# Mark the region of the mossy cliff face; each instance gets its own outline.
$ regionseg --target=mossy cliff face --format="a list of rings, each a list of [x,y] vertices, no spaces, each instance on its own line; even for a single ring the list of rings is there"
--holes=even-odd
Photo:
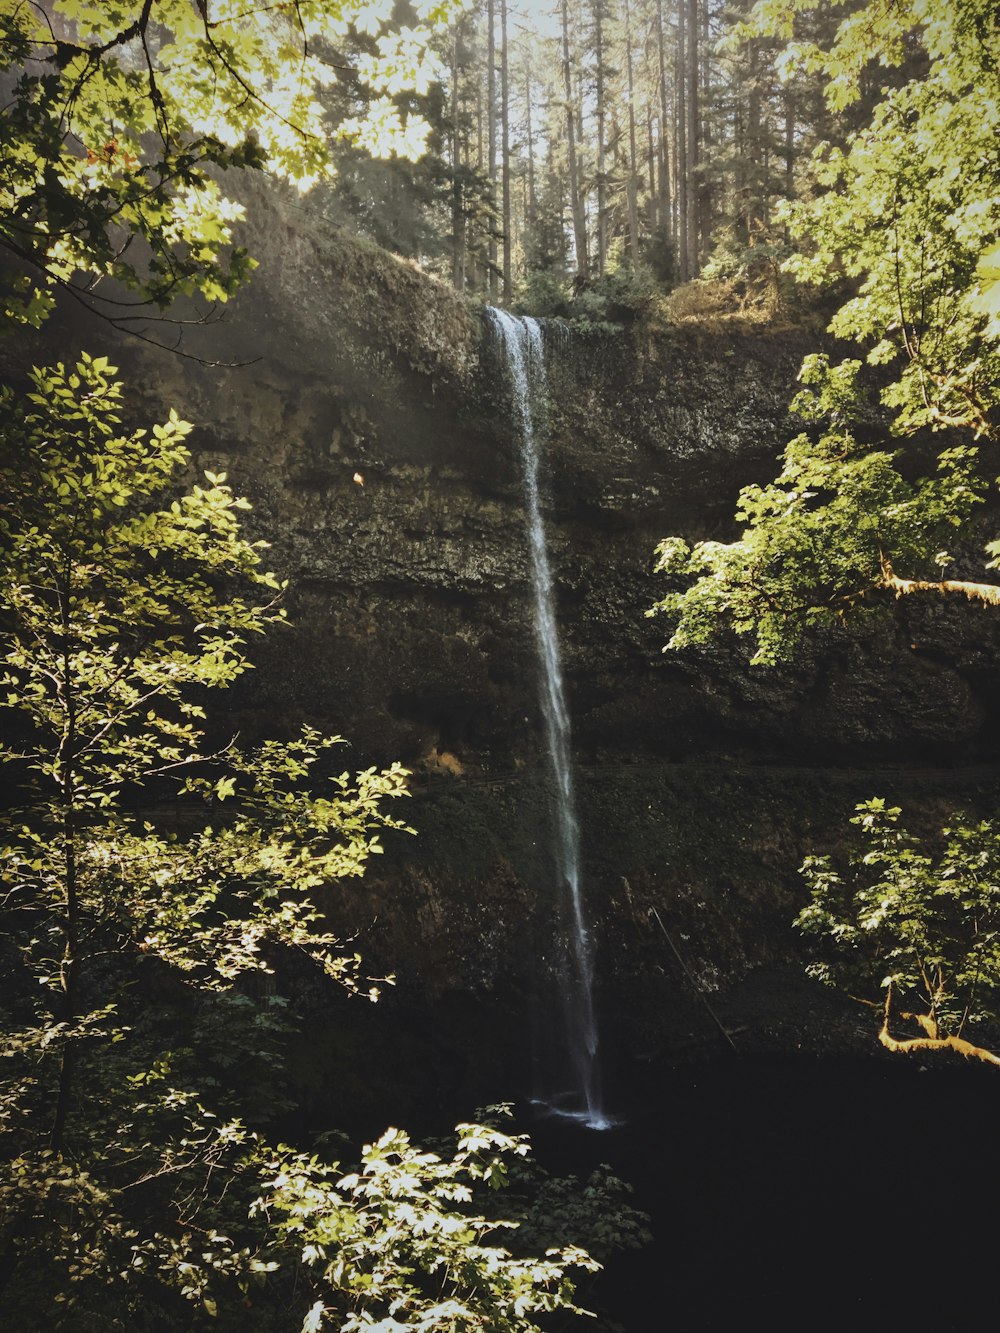
[[[470,1013],[508,1014],[496,1061],[525,1034],[527,1000],[558,957],[544,743],[539,712],[518,444],[510,427],[509,383],[478,311],[411,267],[333,231],[288,201],[259,193],[252,199],[259,273],[222,322],[188,340],[187,349],[236,366],[207,366],[127,341],[115,347],[139,419],[175,408],[199,427],[192,438],[199,466],[224,471],[255,506],[248,526],[272,545],[268,563],[287,580],[290,623],[255,653],[257,667],[230,697],[227,725],[251,734],[290,730],[303,719],[351,739],[344,766],[401,759],[414,769],[416,840],[397,834],[367,879],[331,893],[331,910],[377,969],[394,969],[407,1003],[426,1002],[460,1045],[476,1041]],[[996,755],[997,631],[987,614],[941,604],[887,618],[876,642],[828,638],[790,670],[754,671],[734,645],[684,657],[660,652],[668,628],[644,614],[661,590],[652,570],[654,543],[669,532],[725,538],[738,486],[771,475],[775,456],[796,428],[785,412],[808,341],[793,334],[681,330],[648,335],[548,331],[549,402],[540,408],[543,485],[576,759],[587,895],[594,920],[602,1007],[627,1050],[662,1050],[705,1031],[705,1018],[673,947],[702,987],[722,992],[728,1019],[765,1035],[809,1029],[813,993],[799,990],[800,948],[789,927],[800,894],[795,869],[804,851],[837,841],[852,803],[876,791],[931,808],[943,782],[960,800],[983,804]],[[31,352],[37,359],[108,346],[108,330],[66,323]]]

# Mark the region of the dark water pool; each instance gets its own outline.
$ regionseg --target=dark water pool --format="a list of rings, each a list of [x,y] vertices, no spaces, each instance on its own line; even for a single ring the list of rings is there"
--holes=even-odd
[[[529,1124],[536,1153],[548,1167],[580,1173],[606,1160],[636,1186],[636,1201],[650,1213],[654,1241],[646,1250],[618,1257],[610,1263],[599,1297],[608,1316],[628,1333],[701,1330],[928,1330],[933,1333],[991,1328],[1000,1323],[1000,1238],[996,1222],[1000,1190],[1000,1070],[957,1063],[922,1067],[906,1056],[869,1061],[736,1058],[680,1069],[645,1072],[622,1084],[608,1108],[625,1114],[625,1123],[602,1134],[545,1118]]]

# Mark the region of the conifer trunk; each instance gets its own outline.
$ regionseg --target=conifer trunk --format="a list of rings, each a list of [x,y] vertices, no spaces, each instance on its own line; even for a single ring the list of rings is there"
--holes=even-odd
[[[460,27],[456,24],[452,52],[452,92],[451,115],[452,169],[452,284],[459,292],[464,291],[466,283],[466,228],[465,207],[461,177],[462,161],[462,141],[460,121],[460,70],[459,57]]]
[[[507,0],[499,0],[501,20],[501,162],[502,184],[502,256],[503,302],[508,306],[513,299],[512,276],[512,229],[510,175],[509,65],[508,58],[508,11]]]
[[[606,269],[607,257],[608,202],[607,197],[606,132],[606,96],[604,58],[604,0],[595,0],[594,10],[595,26],[596,82],[597,170],[597,270],[599,275],[603,275]]]
[[[700,213],[699,206],[699,178],[700,158],[699,103],[698,0],[686,0],[686,35],[687,39],[686,62],[687,87],[686,94],[686,114],[687,124],[686,141],[687,155],[686,222],[687,266],[689,279],[697,277],[700,268],[699,257]]]
[[[638,185],[637,168],[638,162],[635,105],[634,70],[631,31],[631,11],[630,0],[624,0],[626,73],[627,78],[629,147],[627,190],[627,199],[629,234],[629,249],[632,266],[638,266],[640,253],[638,226]]]
[[[576,139],[576,119],[572,83],[572,67],[570,58],[568,0],[561,1],[563,90],[564,88],[570,203],[574,236],[576,278],[581,282],[586,279],[588,268],[586,222],[578,170]]]
[[[670,176],[671,165],[669,143],[669,125],[666,68],[666,56],[663,23],[663,0],[656,0],[656,22],[659,118],[658,150],[659,154],[659,224],[665,236],[672,230],[671,214],[672,210]]]
[[[496,114],[496,61],[495,38],[495,0],[487,0],[487,112],[488,174],[491,206],[493,213],[489,225],[488,258],[490,299],[495,305],[499,298],[499,282],[496,209],[497,197],[497,137]]]
[[[525,73],[526,146],[527,152],[526,193],[526,207],[525,230],[528,238],[533,239],[537,210],[536,172],[535,163],[533,123],[532,118],[532,90],[530,62],[526,62]],[[529,245],[523,248],[528,251]]]
[[[687,66],[687,0],[677,0],[677,62],[676,85],[677,102],[675,123],[677,139],[675,159],[677,176],[678,260],[680,281],[687,282],[693,275],[690,264],[690,251],[688,242],[689,212],[689,195],[688,122],[687,109],[688,89]]]

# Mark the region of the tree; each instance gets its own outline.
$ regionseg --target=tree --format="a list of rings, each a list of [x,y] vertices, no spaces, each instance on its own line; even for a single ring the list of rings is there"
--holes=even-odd
[[[503,300],[506,305],[510,304],[513,292],[512,277],[512,252],[511,159],[508,17],[508,0],[499,0],[500,6],[501,31],[500,66],[501,152],[502,202],[501,207]]]
[[[882,96],[868,125],[852,139],[847,152],[821,152],[816,167],[821,194],[790,214],[793,235],[815,237],[815,248],[790,264],[799,277],[816,284],[835,266],[858,282],[856,293],[837,311],[829,331],[864,344],[870,364],[891,366],[894,373],[882,399],[894,411],[896,431],[909,434],[922,427],[970,429],[977,438],[991,433],[990,410],[996,399],[1000,354],[974,301],[976,262],[1000,229],[996,184],[1000,163],[1000,113],[991,92],[1000,66],[1000,42],[993,7],[981,0],[962,0],[958,5],[935,0],[902,11],[879,0],[845,20],[827,57],[808,50],[799,56],[809,68],[820,58],[828,75],[827,96],[833,109],[849,106],[859,98],[860,71],[869,60],[873,41],[889,64],[903,63],[909,42],[920,42],[928,68]]]
[[[462,33],[462,23],[455,23],[452,41],[450,117],[451,121],[450,145],[452,173],[452,285],[460,292],[464,291],[466,283],[467,259],[467,225],[462,178],[464,147],[461,120],[462,69],[460,56]]]
[[[491,205],[495,215],[497,196],[497,142],[496,47],[495,0],[487,0],[487,120],[488,166]],[[496,304],[499,298],[500,269],[498,265],[498,250],[495,217],[488,244],[489,289],[491,301]]]
[[[428,129],[421,116],[403,116],[392,96],[405,88],[427,91],[429,27],[402,28],[384,21],[381,8],[354,1],[298,0],[290,6],[218,0],[210,6],[179,0],[108,5],[98,0],[55,0],[49,5],[0,0],[0,73],[15,84],[4,108],[0,145],[0,246],[13,261],[1,291],[8,316],[38,326],[61,288],[119,327],[135,327],[183,295],[196,295],[212,303],[225,301],[251,270],[251,259],[232,239],[243,208],[226,197],[218,176],[229,168],[265,169],[305,187],[328,172],[330,138],[315,91],[338,75],[330,49],[353,23],[370,43],[351,68],[374,92],[359,112],[342,120],[336,131],[371,152],[419,154]],[[425,25],[442,22],[459,7],[451,0],[415,0],[413,8]],[[127,289],[106,288],[108,277]]]
[[[946,575],[952,543],[987,492],[990,474],[979,450],[995,439],[1000,390],[1000,328],[993,271],[1000,225],[1000,120],[993,90],[1000,61],[1000,37],[993,6],[982,0],[924,0],[906,7],[875,0],[847,14],[828,48],[794,40],[804,0],[760,0],[744,32],[788,41],[787,60],[825,75],[827,102],[836,110],[856,101],[870,63],[917,70],[884,90],[869,120],[840,148],[823,147],[815,154],[817,194],[788,210],[791,232],[803,245],[788,266],[805,280],[821,284],[832,270],[850,289],[829,330],[858,344],[897,436],[949,430],[929,474],[920,479],[912,449],[889,451],[873,442],[860,355],[834,364],[824,354],[807,357],[800,376],[805,386],[792,407],[818,431],[800,435],[786,447],[781,474],[770,486],[743,489],[735,516],[743,533],[732,543],[665,541],[658,547],[659,567],[679,585],[655,607],[676,619],[670,648],[707,642],[724,627],[756,637],[755,663],[772,663],[791,653],[808,629],[887,610],[893,596],[932,593],[998,605],[1000,586]],[[843,878],[825,858],[809,858],[804,868],[813,896],[798,923],[834,943],[833,962],[818,964],[818,974],[855,993],[883,985],[881,1040],[893,1050],[950,1049],[1000,1063],[963,1038],[964,1025],[978,1013],[991,1013],[998,975],[994,941],[996,829],[959,820],[942,834],[943,852],[936,862],[896,826],[899,812],[877,799],[858,809],[866,847]],[[899,1041],[889,1027],[899,1015],[916,1022],[923,1035]],[[988,569],[1000,563],[1000,542],[987,545]]]
[[[572,83],[572,69],[568,0],[561,0],[560,11],[562,57],[561,61],[568,171],[568,186],[574,238],[574,265],[576,277],[581,281],[585,280],[588,272],[588,253],[584,194],[582,186],[577,141],[576,123],[577,109]]]
[[[384,828],[401,826],[383,807],[407,787],[402,768],[330,774],[331,739],[312,731],[244,753],[231,742],[207,754],[202,747],[205,695],[246,671],[245,640],[280,618],[278,580],[259,569],[260,548],[241,537],[238,500],[220,475],[164,501],[189,459],[183,440],[191,428],[174,416],[148,433],[121,430],[122,392],[106,359],[82,356],[77,366],[34,371],[27,390],[0,389],[6,489],[0,500],[2,678],[13,740],[0,754],[15,788],[0,850],[0,952],[14,982],[5,997],[3,1056],[10,1076],[0,1096],[0,1303],[20,1329],[243,1328],[251,1305],[256,1327],[319,1326],[298,1275],[308,1259],[264,1213],[279,1191],[269,1174],[276,1153],[260,1132],[282,1099],[275,1089],[282,1021],[278,997],[255,1001],[246,979],[303,955],[332,981],[376,995],[327,926],[315,895],[362,871]],[[292,6],[145,0],[141,8],[58,0],[49,6],[0,1],[0,68],[17,79],[4,113],[0,243],[17,261],[4,299],[7,315],[38,325],[61,287],[120,327],[187,294],[223,301],[251,268],[246,254],[229,246],[238,212],[215,179],[224,167],[269,167],[304,185],[330,163],[315,83],[350,20],[371,40],[353,66],[385,94],[339,128],[370,148],[415,149],[424,129],[414,116],[402,124],[392,94],[424,81],[425,31],[386,28],[382,7],[299,0]],[[458,1181],[480,1168],[461,1155],[436,1172],[428,1155],[408,1154],[406,1207],[366,1211],[366,1188],[330,1194],[310,1224],[339,1227],[344,1271],[358,1276],[348,1301],[323,1305],[370,1325],[381,1300],[362,1279],[375,1266],[398,1286],[388,1319],[420,1304],[393,1246],[421,1248],[434,1275],[455,1257],[454,1237],[468,1235],[449,1295],[520,1328],[534,1309],[572,1308],[566,1266],[591,1264],[576,1250],[527,1263],[485,1244]],[[472,1130],[490,1176],[502,1177],[501,1155],[522,1147]],[[178,828],[156,817],[156,800],[172,790],[183,806]],[[426,1328],[455,1327],[452,1311],[422,1305]],[[416,0],[418,17],[440,19],[452,6]],[[384,1173],[377,1145],[363,1154],[363,1166]],[[428,1244],[420,1229],[432,1212],[441,1226]],[[343,1290],[332,1255],[328,1286]]]
[[[825,356],[808,357],[801,373],[807,386],[792,404],[800,414],[825,424],[818,438],[802,433],[785,448],[782,471],[771,485],[746,487],[740,494],[736,518],[747,525],[736,542],[699,542],[692,548],[680,537],[667,538],[658,548],[658,569],[687,586],[666,595],[655,608],[676,620],[669,648],[708,643],[724,627],[755,638],[754,664],[772,664],[790,655],[808,631],[886,612],[891,603],[886,594],[935,589],[992,601],[996,595],[991,585],[940,578],[940,568],[950,560],[947,546],[985,496],[985,483],[976,470],[976,449],[961,444],[941,452],[934,475],[913,480],[900,474],[896,454],[859,443],[851,429],[858,405],[855,400],[857,361],[832,368]],[[893,571],[905,567],[919,577],[904,582]]]
[[[659,159],[659,188],[658,213],[662,243],[672,243],[675,238],[674,198],[671,186],[672,157],[669,132],[670,120],[666,41],[663,14],[663,0],[656,0],[655,17],[659,127],[658,155]]]
[[[990,306],[989,257],[1000,231],[998,108],[990,93],[1000,58],[1000,38],[986,0],[934,1],[904,9],[875,0],[844,20],[830,49],[791,47],[794,57],[826,72],[829,102],[838,107],[855,97],[862,69],[874,57],[892,66],[918,41],[928,64],[926,73],[887,90],[869,123],[852,138],[846,151],[821,149],[817,156],[818,195],[789,212],[793,232],[804,244],[788,266],[802,278],[819,283],[832,271],[851,280],[854,291],[832,319],[830,332],[857,342],[881,389],[895,435],[908,436],[923,429],[954,431],[929,480],[912,482],[898,466],[905,455],[872,448],[858,420],[868,417],[860,356],[833,365],[823,356],[808,357],[801,372],[806,388],[793,405],[807,421],[825,425],[817,440],[802,434],[786,448],[783,471],[769,488],[750,487],[741,495],[736,519],[749,525],[735,544],[701,543],[691,550],[674,538],[660,546],[660,568],[690,585],[660,605],[679,619],[672,643],[701,641],[716,616],[740,633],[758,634],[758,660],[767,661],[791,647],[805,624],[858,615],[894,596],[931,591],[1000,602],[1000,591],[991,583],[942,576],[953,558],[949,543],[988,488],[989,469],[980,460],[981,441],[992,441],[1000,395],[1000,323]],[[766,1],[755,10],[754,30],[790,37],[799,2],[784,6]],[[993,543],[986,549],[993,569],[1000,547]]]
[[[452,186],[451,243],[452,257],[451,273],[453,285],[460,291],[477,287],[478,275],[487,271],[489,238],[496,233],[491,184],[485,166],[482,138],[482,93],[479,76],[482,59],[479,49],[481,36],[474,11],[461,16],[452,29],[450,57],[450,152],[446,170]],[[339,195],[339,185],[335,183],[332,192]]]
[[[260,569],[260,547],[241,537],[237,517],[246,506],[216,474],[169,503],[157,503],[189,459],[183,441],[190,428],[175,417],[150,431],[121,432],[121,389],[105,361],[84,356],[74,369],[35,370],[27,396],[3,395],[9,485],[0,521],[4,709],[15,718],[15,741],[1,755],[17,789],[0,857],[5,949],[13,972],[3,1047],[10,1075],[0,1102],[3,1147],[0,1300],[24,1330],[42,1327],[192,1327],[227,1305],[242,1318],[240,1287],[315,1261],[286,1243],[288,1231],[246,1221],[254,1197],[281,1211],[290,1189],[272,1178],[275,1149],[227,1103],[211,1105],[203,1056],[178,1051],[179,1012],[160,1030],[160,1010],[233,1014],[211,1003],[249,973],[271,973],[281,952],[303,955],[340,985],[363,989],[359,961],[328,932],[314,894],[364,870],[384,828],[402,828],[383,806],[406,793],[401,767],[331,775],[315,790],[325,753],[338,742],[306,729],[298,740],[202,752],[203,693],[229,684],[246,670],[245,639],[279,618],[276,579]],[[390,1314],[417,1305],[401,1255],[419,1249],[433,1274],[464,1250],[450,1293],[492,1313],[570,1306],[565,1267],[591,1261],[574,1251],[529,1265],[482,1245],[487,1223],[464,1215],[461,1181],[481,1159],[524,1148],[470,1127],[465,1147],[449,1165],[410,1150],[398,1131],[366,1154],[370,1184],[349,1189],[334,1166],[284,1153],[323,1195],[293,1209],[300,1224],[342,1242],[339,1258],[327,1249],[329,1283],[352,1292],[349,1307],[363,1323],[394,1282]],[[397,1153],[407,1179],[407,1209],[388,1215],[371,1203],[371,1191]],[[152,799],[173,781],[186,805],[180,833],[158,823]],[[385,1282],[374,1292],[360,1276],[380,1264]],[[452,1328],[444,1313],[427,1328]]]
[[[608,248],[608,187],[606,151],[607,147],[606,132],[607,113],[606,90],[607,80],[605,32],[606,0],[592,0],[595,65],[596,172],[597,196],[596,240],[597,244],[597,277],[603,276],[607,262]]]
[[[699,249],[702,225],[701,190],[701,84],[699,56],[699,0],[681,0],[686,6],[686,46],[683,75],[686,79],[686,124],[685,128],[687,181],[686,200],[687,272],[690,277],[697,277],[700,267]]]
[[[161,508],[154,502],[189,459],[183,441],[190,427],[175,417],[150,432],[120,433],[121,390],[105,360],[84,357],[73,370],[34,371],[26,399],[0,395],[6,438],[8,484],[0,521],[4,704],[17,740],[1,752],[19,802],[6,818],[2,855],[3,913],[20,965],[12,1016],[22,1018],[8,1045],[25,1079],[5,1109],[16,1153],[6,1180],[17,1196],[9,1242],[16,1252],[40,1239],[26,1217],[39,1224],[50,1172],[59,1162],[66,1191],[79,1190],[99,1212],[122,1190],[158,1176],[150,1157],[175,1151],[173,1144],[132,1143],[126,1126],[120,1149],[130,1161],[103,1181],[99,1142],[110,1093],[94,1091],[110,1043],[133,1081],[143,1074],[128,1058],[131,1042],[125,1009],[136,967],[165,966],[196,988],[225,989],[246,971],[269,971],[268,948],[277,944],[303,951],[336,980],[357,988],[358,966],[324,927],[311,893],[322,884],[362,872],[383,827],[396,825],[381,804],[406,792],[402,768],[339,776],[324,795],[312,796],[304,784],[323,751],[338,742],[308,731],[291,744],[266,743],[251,755],[227,746],[214,757],[217,778],[201,752],[202,690],[227,686],[245,670],[244,641],[276,619],[277,580],[259,569],[260,548],[240,537],[237,516],[245,506],[218,475]],[[171,776],[215,806],[231,797],[239,813],[207,812],[184,838],[126,814],[138,791],[155,789]],[[192,1147],[188,1175],[220,1146],[208,1131],[202,1148]],[[85,1241],[78,1263],[98,1262]],[[249,594],[225,590],[235,579]]]
[[[534,1317],[559,1310],[584,1314],[573,1302],[574,1289],[565,1272],[572,1265],[594,1272],[599,1266],[579,1248],[548,1249],[545,1258],[514,1258],[506,1247],[483,1243],[505,1230],[516,1231],[517,1223],[495,1221],[470,1210],[478,1183],[502,1188],[510,1165],[527,1152],[526,1141],[485,1125],[458,1125],[458,1143],[450,1159],[414,1147],[405,1133],[389,1129],[376,1144],[366,1146],[359,1171],[343,1174],[341,1168],[284,1149],[270,1162],[269,1199],[257,1205],[280,1216],[283,1235],[300,1247],[306,1272],[318,1295],[303,1326],[304,1333],[329,1325],[346,1333],[358,1333],[374,1325],[389,1330],[418,1327],[428,1333],[463,1333],[487,1327],[499,1333],[541,1333]]]
[[[943,847],[936,857],[920,850],[919,841],[899,826],[900,809],[877,797],[858,806],[853,822],[861,831],[861,849],[854,854],[844,874],[826,857],[808,856],[802,869],[810,890],[810,902],[799,915],[796,925],[825,944],[825,957],[808,968],[812,975],[853,995],[880,1012],[879,1040],[890,1050],[907,1052],[945,1050],[1000,1066],[1000,1057],[967,1039],[964,1033],[978,1022],[1000,1016],[1000,834],[991,820],[974,822],[958,815],[942,833]],[[921,1035],[899,1038],[890,1030],[901,1020],[915,1025]]]
[[[624,0],[624,46],[627,97],[628,149],[626,193],[628,214],[629,248],[633,265],[638,265],[640,256],[638,197],[639,186],[638,175],[638,157],[636,127],[635,86],[633,40],[629,0]]]

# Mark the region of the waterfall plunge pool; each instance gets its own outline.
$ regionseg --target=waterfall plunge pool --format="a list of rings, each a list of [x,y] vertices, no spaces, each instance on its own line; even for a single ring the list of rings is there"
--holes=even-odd
[[[997,1070],[944,1061],[921,1065],[903,1057],[725,1056],[693,1066],[637,1069],[615,1085],[626,1122],[599,1136],[561,1120],[523,1114],[537,1157],[550,1170],[584,1177],[603,1161],[636,1188],[634,1202],[650,1214],[651,1245],[611,1257],[593,1296],[603,1319],[594,1329],[641,1333],[726,1333],[746,1327],[777,1333],[807,1333],[829,1329],[857,1333],[918,1328],[940,1333],[969,1333],[996,1320],[995,1196],[1000,1177],[1000,1077]]]

